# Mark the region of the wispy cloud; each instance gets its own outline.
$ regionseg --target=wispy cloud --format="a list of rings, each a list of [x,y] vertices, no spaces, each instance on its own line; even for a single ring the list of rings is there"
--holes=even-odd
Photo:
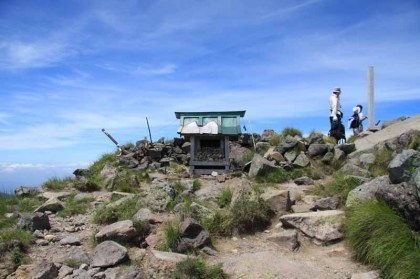
[[[164,75],[174,73],[177,67],[173,64],[166,64],[159,67],[145,66],[139,66],[135,71],[135,73],[145,75]]]
[[[62,164],[56,164],[34,163],[18,163],[0,162],[0,172],[5,172],[9,173],[18,171],[24,169],[44,170],[53,169],[73,169],[79,167],[85,167],[89,166],[89,163],[85,162],[70,163]]]

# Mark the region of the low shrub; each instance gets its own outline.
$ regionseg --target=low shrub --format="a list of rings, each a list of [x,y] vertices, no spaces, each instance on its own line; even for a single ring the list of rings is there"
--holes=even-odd
[[[215,266],[210,266],[203,260],[199,258],[187,258],[187,259],[178,263],[175,270],[173,274],[173,278],[178,279],[190,279],[194,278],[195,279],[228,279],[229,277],[223,270],[220,264]]]
[[[130,199],[119,205],[110,207],[106,205],[101,205],[103,206],[98,207],[93,215],[93,221],[98,224],[110,224],[118,221],[131,219],[138,210],[144,206],[143,201],[136,196]]]
[[[89,166],[89,170],[90,170],[92,174],[99,174],[107,163],[112,164],[110,165],[116,166],[118,165],[118,161],[116,155],[118,154],[115,152],[113,153],[108,153],[104,154],[97,160],[91,165]]]
[[[283,139],[285,137],[282,135],[276,135],[272,137],[269,140],[270,145],[273,146],[278,146]]]
[[[352,143],[356,141],[359,137],[357,135],[353,135],[349,137],[346,142],[348,143]]]
[[[344,174],[338,172],[333,175],[332,179],[325,183],[325,185],[319,184],[316,185],[311,192],[317,195],[326,197],[331,196],[335,196],[339,198],[341,205],[345,204],[347,197],[349,192],[354,189],[361,184],[360,180],[353,176],[344,175]]]
[[[64,189],[71,183],[75,180],[74,179],[70,177],[66,177],[62,179],[57,177],[52,177],[47,181],[43,183],[41,187],[44,189],[51,191],[60,191]]]
[[[79,200],[74,200],[74,196],[70,196],[65,200],[65,204],[64,209],[58,212],[57,215],[63,217],[67,217],[79,214],[83,214],[87,211],[90,202],[94,201],[94,198],[87,198]]]
[[[172,222],[166,224],[165,231],[164,243],[164,247],[162,247],[164,251],[175,252],[177,251],[177,247],[181,239],[180,224],[177,222],[170,223]]]
[[[265,229],[270,223],[271,218],[273,214],[268,205],[265,201],[260,198],[253,199],[246,195],[244,195],[237,199],[232,207],[231,211],[232,215],[232,223],[235,229],[236,227],[239,233],[252,233],[256,231]]]
[[[13,245],[14,241],[18,241],[21,245],[22,250],[26,250],[29,246],[34,240],[33,236],[30,232],[19,229],[9,228],[5,228],[7,229],[0,230],[0,243],[0,247],[2,247],[3,251],[0,251],[0,255],[3,252],[11,251],[16,247],[13,247]]]
[[[303,137],[302,136],[302,132],[298,129],[291,127],[287,127],[283,129],[282,133],[281,133],[283,137],[290,136],[294,137],[295,136]]]
[[[290,179],[290,175],[289,172],[282,168],[279,168],[275,170],[263,175],[257,175],[256,177],[256,181],[259,183],[282,183],[287,181]]]
[[[216,202],[220,208],[224,208],[229,206],[230,204],[232,199],[233,193],[232,189],[228,188],[223,188],[218,194],[215,199]]]
[[[195,192],[199,190],[201,188],[202,184],[200,180],[198,179],[194,179],[193,182],[192,188],[193,192]]]
[[[376,177],[389,174],[388,173],[388,166],[390,162],[392,159],[393,151],[387,148],[382,148],[375,154],[375,158],[373,163],[369,168],[370,174],[374,177]]]
[[[408,147],[410,149],[419,150],[420,152],[420,135],[416,135],[414,139],[413,138]]]
[[[232,216],[229,211],[217,211],[207,217],[202,220],[201,219],[201,223],[205,229],[211,233],[211,235],[216,236],[231,236],[233,232],[234,229],[233,224],[233,220]]]
[[[4,214],[9,213],[16,211],[23,212],[30,212],[38,207],[43,204],[44,200],[38,197],[18,197],[14,195],[0,195],[0,229],[12,226],[16,221],[12,218],[6,218]]]
[[[382,271],[382,278],[387,279],[396,278],[403,279],[420,278],[420,233],[411,231],[409,226],[404,219],[400,216],[385,203],[376,201],[372,201],[354,207],[347,212],[347,217],[344,222],[344,230],[347,240],[356,252],[357,259],[367,264],[371,264]]]

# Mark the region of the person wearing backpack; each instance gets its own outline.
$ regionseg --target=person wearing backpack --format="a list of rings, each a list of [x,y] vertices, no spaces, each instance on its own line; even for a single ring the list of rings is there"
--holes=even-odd
[[[335,88],[334,88],[333,92],[329,99],[330,114],[329,118],[330,122],[330,127],[329,136],[334,137],[338,143],[341,141],[346,141],[344,125],[340,122],[343,116],[341,109],[340,99],[341,89],[337,87]]]
[[[360,134],[363,130],[363,126],[362,124],[363,120],[368,119],[362,114],[363,107],[362,105],[358,105],[353,108],[353,114],[351,118],[349,118],[349,120],[348,124],[349,128],[353,130],[353,134],[356,136]]]

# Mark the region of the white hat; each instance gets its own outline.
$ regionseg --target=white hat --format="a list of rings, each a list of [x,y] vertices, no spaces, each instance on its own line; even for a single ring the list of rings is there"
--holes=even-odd
[[[333,93],[340,93],[341,95],[341,89],[339,87],[335,87],[337,88],[334,88]]]

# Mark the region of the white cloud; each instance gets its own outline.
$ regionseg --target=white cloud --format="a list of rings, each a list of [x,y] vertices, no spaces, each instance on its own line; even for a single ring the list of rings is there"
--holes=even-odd
[[[22,170],[37,170],[41,171],[59,169],[71,169],[88,167],[90,164],[86,162],[69,163],[61,164],[56,164],[34,163],[18,163],[4,162],[0,162],[0,172],[4,172],[9,173],[16,172]]]
[[[156,67],[150,66],[139,66],[134,72],[138,74],[147,75],[164,75],[174,73],[177,67],[173,64],[167,64],[160,66]]]

